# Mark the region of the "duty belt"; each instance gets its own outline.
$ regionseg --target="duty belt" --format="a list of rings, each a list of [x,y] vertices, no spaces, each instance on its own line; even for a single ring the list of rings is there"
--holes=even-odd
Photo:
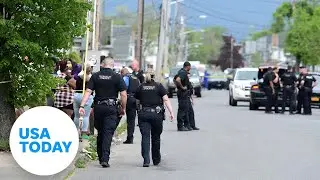
[[[98,106],[99,105],[103,105],[112,106],[116,106],[117,105],[117,101],[114,99],[107,99],[109,100],[97,101]]]
[[[158,113],[162,112],[162,108],[159,106],[154,107],[156,108],[148,107],[142,107],[142,111],[146,112],[150,112],[160,114]]]
[[[127,94],[128,97],[134,98],[135,97],[134,94]]]
[[[286,88],[292,88],[294,86],[292,85],[285,85]]]

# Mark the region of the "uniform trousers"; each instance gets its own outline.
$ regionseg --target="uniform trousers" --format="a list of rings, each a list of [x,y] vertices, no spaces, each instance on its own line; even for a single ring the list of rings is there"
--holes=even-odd
[[[312,113],[311,108],[311,100],[312,92],[312,88],[309,88],[305,87],[303,91],[303,113],[306,114],[310,114]]]
[[[135,127],[136,109],[136,99],[133,97],[128,96],[127,103],[126,113],[127,119],[127,140],[132,141],[133,141],[133,138]]]
[[[138,114],[138,120],[140,131],[142,136],[141,147],[141,153],[144,160],[144,164],[149,164],[150,162],[150,142],[151,140],[151,145],[152,159],[154,164],[158,164],[161,160],[160,147],[161,136],[163,129],[163,115],[162,113],[150,112],[146,112],[142,110]]]
[[[189,122],[191,127],[194,128],[196,127],[195,123],[195,119],[193,106],[191,102],[191,101],[190,99],[189,110]]]
[[[292,113],[293,113],[294,103],[294,89],[293,85],[291,86],[285,86],[283,89],[283,95],[282,108],[282,112],[285,112],[286,104],[289,99],[289,112]]]
[[[299,89],[299,91],[297,97],[297,102],[298,100],[297,105],[297,113],[301,113],[301,111],[303,103],[303,96],[304,94],[303,89]]]
[[[109,162],[110,150],[113,135],[120,121],[120,118],[118,118],[117,111],[117,107],[115,106],[110,106],[103,104],[97,105],[99,104],[95,104],[94,107],[94,120],[95,128],[96,128],[98,132],[97,141],[97,151],[100,163],[103,162]]]
[[[178,106],[177,121],[177,125],[178,129],[184,127],[190,127],[189,116],[190,107],[191,103],[190,101],[189,92],[187,91],[178,90],[177,94],[178,98]]]

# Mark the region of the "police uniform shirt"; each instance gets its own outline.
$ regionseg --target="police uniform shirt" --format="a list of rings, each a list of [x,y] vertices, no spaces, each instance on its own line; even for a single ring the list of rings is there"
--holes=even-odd
[[[281,77],[281,81],[284,83],[282,84],[286,86],[290,85],[294,85],[294,84],[297,80],[297,78],[293,72],[288,72],[284,73]]]
[[[316,82],[316,80],[312,75],[308,74],[305,76],[304,76],[303,80],[305,81],[303,86],[308,88],[312,88],[313,82]]]
[[[178,77],[182,80],[181,81],[182,86],[184,86],[184,87],[188,85],[189,83],[188,72],[184,69],[183,68],[179,70],[177,76]]]
[[[118,93],[126,90],[127,89],[124,81],[120,75],[114,72],[113,71],[112,69],[108,68],[103,68],[98,72],[93,74],[88,83],[88,89],[95,91],[95,102],[110,99],[115,99],[118,97]]]
[[[143,83],[144,81],[143,71],[141,70],[137,71],[139,72],[133,72],[133,75],[139,79],[140,83]]]
[[[154,82],[150,82],[152,83],[144,83],[139,86],[135,95],[136,99],[140,100],[140,104],[143,106],[153,106],[162,105],[162,97],[168,94],[167,93],[167,92],[163,85],[160,83]]]
[[[304,76],[302,76],[304,75],[300,73],[297,81],[298,81],[298,86],[300,89],[301,82]]]
[[[263,78],[264,82],[264,85],[267,87],[271,86],[270,85],[270,81],[273,81],[274,77],[273,78],[274,74],[273,72],[268,72],[266,73],[265,74]]]

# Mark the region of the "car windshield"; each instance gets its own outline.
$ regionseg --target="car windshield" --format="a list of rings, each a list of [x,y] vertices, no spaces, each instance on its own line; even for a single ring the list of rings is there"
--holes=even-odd
[[[236,74],[235,78],[233,79],[238,80],[250,80],[257,79],[258,75],[258,72],[256,71],[238,71]]]

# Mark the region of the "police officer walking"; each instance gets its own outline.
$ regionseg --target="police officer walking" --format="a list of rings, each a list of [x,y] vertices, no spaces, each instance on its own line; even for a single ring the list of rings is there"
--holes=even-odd
[[[135,94],[136,99],[140,101],[140,107],[138,113],[138,118],[140,130],[142,137],[141,147],[142,149],[141,153],[144,160],[143,163],[143,167],[149,167],[150,161],[150,135],[151,137],[151,142],[152,160],[154,165],[158,165],[161,161],[160,146],[160,137],[162,133],[163,129],[163,121],[165,118],[164,108],[163,104],[165,104],[170,114],[170,119],[173,120],[174,118],[172,107],[168,97],[165,89],[161,83],[157,83],[152,79],[151,74],[147,73],[145,77],[146,82],[142,83]]]
[[[129,73],[129,71],[127,68],[123,68],[121,71],[121,76],[122,74],[125,83],[127,87],[127,105],[126,109],[127,121],[127,137],[126,141],[122,142],[125,144],[133,144],[133,138],[135,127],[136,110],[137,110],[136,100],[134,96],[140,84],[140,82],[137,77],[133,76],[132,77]]]
[[[97,151],[100,163],[102,167],[110,167],[109,163],[110,149],[111,144],[114,133],[120,120],[117,113],[117,98],[120,91],[121,98],[121,114],[124,114],[127,101],[126,85],[121,76],[113,71],[114,64],[114,60],[110,57],[106,57],[102,62],[102,66],[100,71],[92,75],[90,80],[85,94],[82,100],[81,105],[79,111],[80,115],[84,115],[85,112],[84,107],[87,102],[89,97],[93,91],[95,91],[94,104],[94,109],[95,127],[98,131],[97,142]]]
[[[303,75],[301,80],[300,89],[302,89],[303,101],[303,114],[306,115],[312,115],[311,106],[311,99],[312,91],[313,87],[315,87],[317,83],[316,84],[316,80],[310,73],[309,75],[306,68],[304,68],[303,72],[302,70]]]
[[[174,79],[176,85],[178,89],[177,93],[178,101],[178,108],[177,121],[177,125],[178,131],[190,131],[193,129],[190,127],[189,116],[190,104],[190,100],[189,93],[190,89],[188,89],[189,82],[188,73],[189,72],[191,68],[191,64],[189,62],[185,62],[182,69],[180,69]]]
[[[286,113],[285,112],[285,111],[287,100],[289,100],[289,113],[292,114],[293,114],[294,102],[294,94],[296,86],[297,79],[295,75],[292,70],[292,66],[288,66],[287,71],[281,76],[281,80],[283,87],[283,95],[282,110],[282,114]]]
[[[141,84],[142,83],[144,82],[144,77],[143,72],[144,71],[140,70],[139,63],[137,60],[134,60],[132,63],[131,67],[133,71],[133,72],[132,74],[138,78]]]

